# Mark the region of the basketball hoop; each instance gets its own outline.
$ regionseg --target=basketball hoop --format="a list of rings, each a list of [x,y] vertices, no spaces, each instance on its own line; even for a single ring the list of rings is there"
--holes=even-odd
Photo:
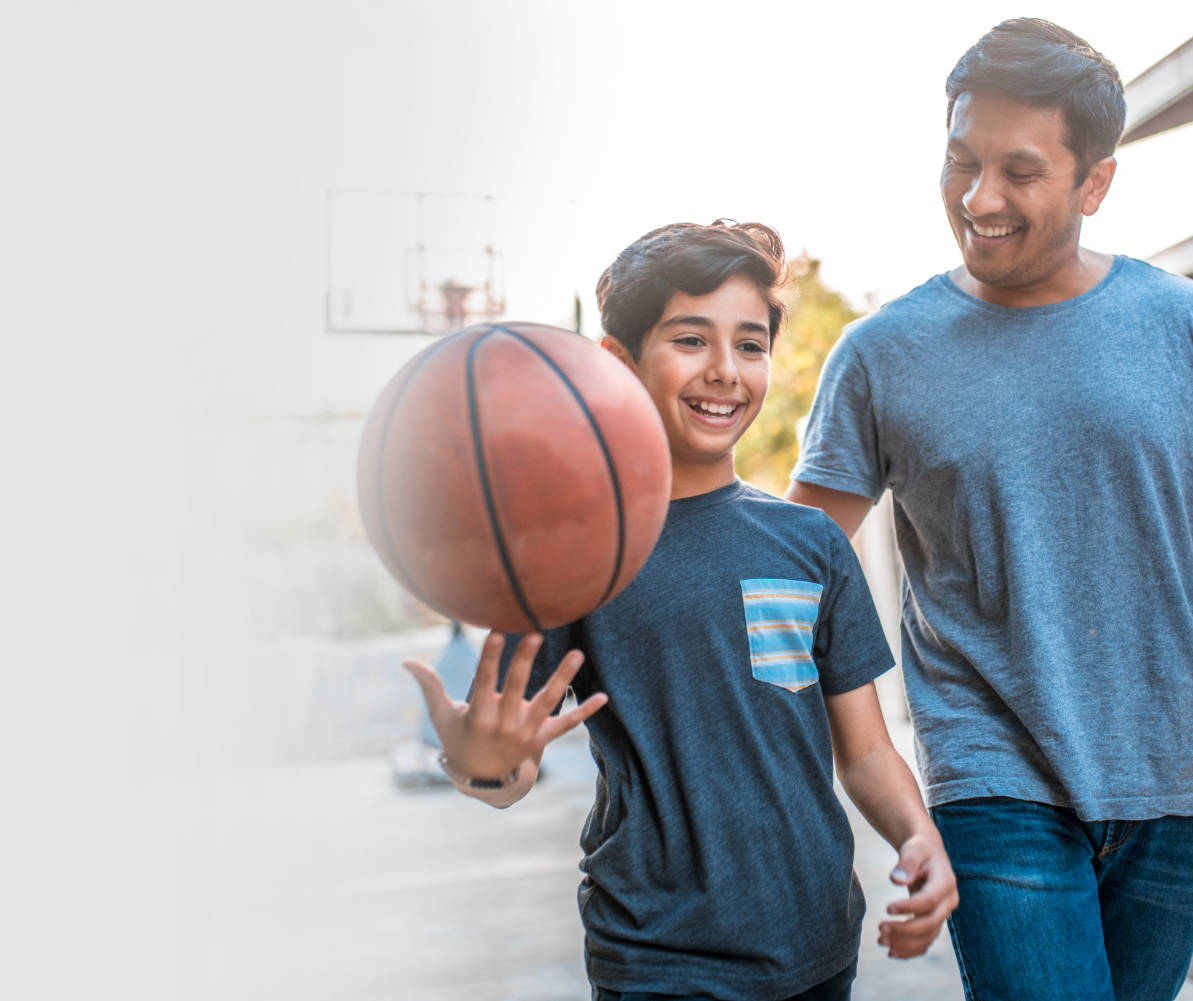
[[[447,230],[442,214],[438,225],[430,224],[426,218],[426,210],[448,196],[416,195],[417,217],[417,242],[408,255],[408,287],[412,293],[410,307],[418,316],[424,330],[434,333],[447,333],[475,323],[495,320],[505,312],[503,256],[494,248],[491,233],[483,247],[452,246],[445,243],[429,244],[425,235],[428,229],[436,235]],[[480,196],[472,201],[472,214],[482,219],[486,229],[491,227],[492,197]],[[479,301],[473,298],[473,293],[480,293]]]

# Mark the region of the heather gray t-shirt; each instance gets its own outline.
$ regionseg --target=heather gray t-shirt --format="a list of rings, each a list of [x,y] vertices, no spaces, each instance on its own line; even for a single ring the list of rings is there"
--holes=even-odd
[[[1165,814],[1193,815],[1193,282],[1120,256],[1097,287],[1069,301],[1029,308],[1000,307],[966,294],[942,274],[849,328],[826,362],[793,478],[876,498],[889,486],[893,494],[898,544],[906,570],[902,627],[905,678],[930,805],[972,797],[1005,796],[1074,808],[1083,819],[1143,819]]]
[[[893,660],[849,541],[822,511],[791,504],[738,481],[716,491],[672,502],[659,543],[631,585],[611,602],[573,625],[549,631],[529,686],[537,690],[569,647],[584,649],[587,660],[572,686],[581,700],[594,691],[607,691],[610,703],[586,722],[598,771],[595,802],[581,837],[583,879],[579,892],[589,978],[606,989],[761,1001],[789,997],[838,973],[856,957],[864,902],[852,867],[853,841],[846,815],[834,792],[831,744],[823,696],[856,689],[890,668]]]

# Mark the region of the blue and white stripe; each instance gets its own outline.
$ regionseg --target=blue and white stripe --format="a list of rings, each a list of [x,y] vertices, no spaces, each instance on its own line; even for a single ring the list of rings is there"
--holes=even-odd
[[[818,672],[812,657],[813,636],[823,586],[812,582],[781,579],[748,579],[740,580],[753,677],[795,692],[818,681]]]

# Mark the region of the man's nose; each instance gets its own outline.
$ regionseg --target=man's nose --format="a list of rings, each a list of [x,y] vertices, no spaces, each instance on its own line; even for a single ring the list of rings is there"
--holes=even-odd
[[[1006,207],[1000,178],[994,173],[989,171],[983,171],[974,176],[962,198],[962,204],[971,217],[978,218],[1002,212]]]

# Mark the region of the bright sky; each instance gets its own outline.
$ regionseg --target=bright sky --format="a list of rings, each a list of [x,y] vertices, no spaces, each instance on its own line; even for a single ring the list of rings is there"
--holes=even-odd
[[[390,183],[434,190],[482,190],[548,206],[577,202],[577,268],[584,293],[618,249],[654,225],[677,219],[707,221],[718,215],[760,219],[777,227],[794,252],[802,246],[824,261],[824,277],[859,302],[868,292],[887,299],[952,264],[956,254],[936,193],[944,124],[943,80],[959,55],[992,24],[1025,11],[1003,3],[893,3],[689,2],[538,3],[406,3],[407,34],[385,70],[353,68],[344,89],[377,85],[379,73],[418,96],[393,109],[392,141],[407,143],[412,156]],[[1193,6],[1153,0],[1131,4],[1129,17],[1122,4],[1040,0],[1028,11],[1070,27],[1115,60],[1127,81],[1193,34]],[[1086,230],[1090,243],[1105,235],[1108,249],[1149,253],[1188,234],[1167,209],[1148,221],[1134,211],[1131,225]],[[381,62],[388,40],[378,36],[359,56]],[[1125,156],[1121,188],[1131,184]],[[1114,191],[1105,215],[1117,212]],[[377,132],[361,142],[386,142]]]

